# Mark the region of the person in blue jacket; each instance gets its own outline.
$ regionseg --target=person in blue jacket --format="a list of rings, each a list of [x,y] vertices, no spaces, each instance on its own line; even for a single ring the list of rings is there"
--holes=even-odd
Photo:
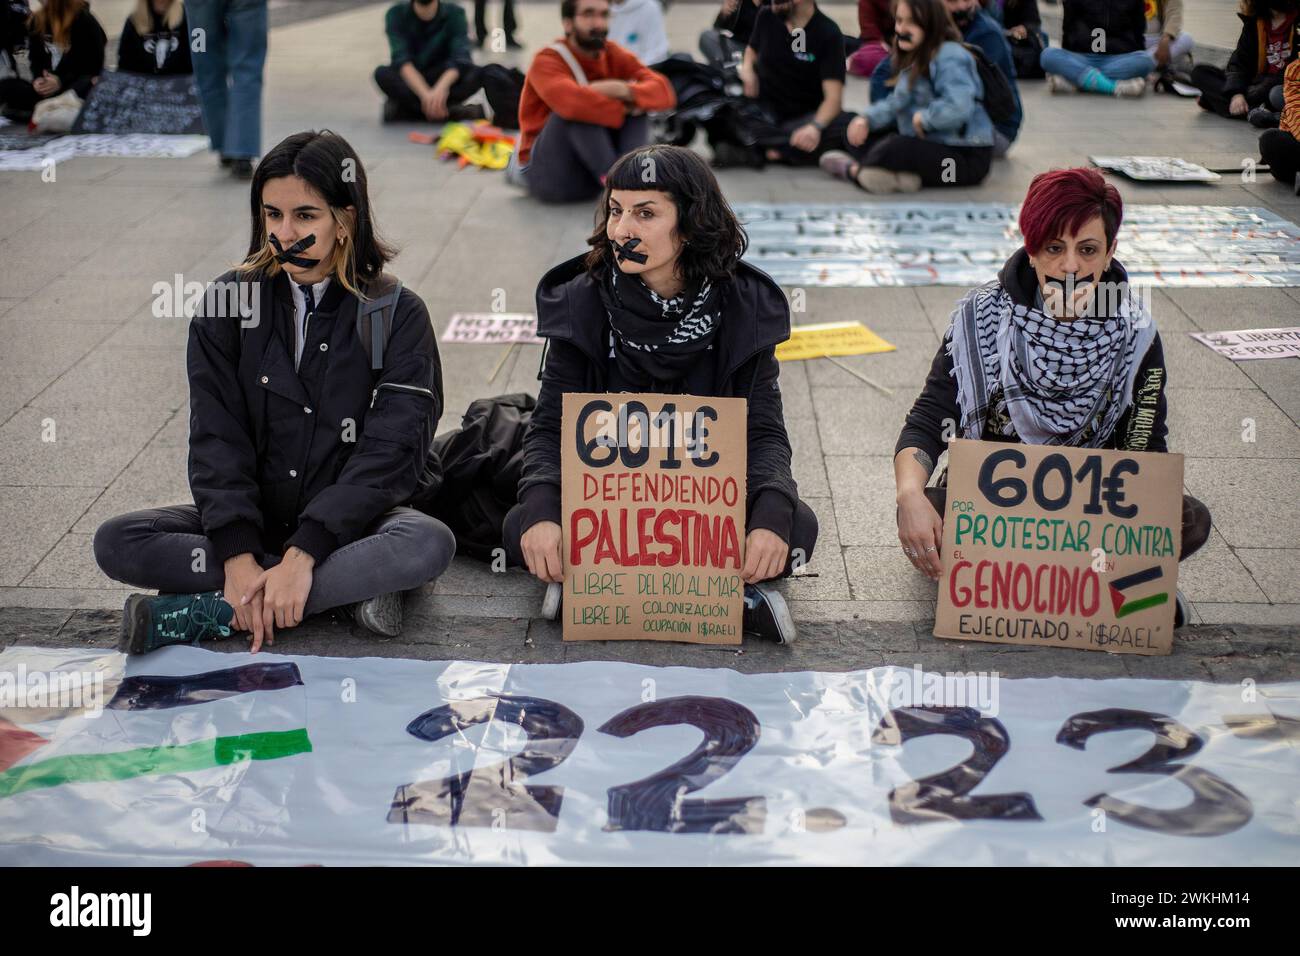
[[[819,165],[832,176],[848,180],[871,193],[914,192],[923,186],[972,185],[983,181],[991,166],[996,130],[981,102],[984,94],[974,57],[961,43],[960,35],[942,0],[897,0],[895,7],[895,38],[892,56],[893,72],[886,83],[893,88],[887,97],[872,103],[864,114],[851,121],[846,132],[849,151],[832,150],[822,155]]]
[[[1015,101],[1014,115],[1004,122],[995,123],[994,156],[1003,156],[1017,137],[1023,121],[1023,112],[1017,80],[1017,72],[1010,44],[1004,32],[993,17],[980,6],[979,0],[944,0],[944,5],[960,32],[962,41],[980,48],[988,58],[1008,79]],[[892,69],[890,59],[886,58],[878,65],[871,78],[870,95],[873,103],[886,97],[890,91],[887,84]]]

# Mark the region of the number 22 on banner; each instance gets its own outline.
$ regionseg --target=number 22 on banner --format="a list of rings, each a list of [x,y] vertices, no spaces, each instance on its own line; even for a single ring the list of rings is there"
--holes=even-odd
[[[445,704],[421,714],[406,729],[416,738],[434,742],[494,720],[519,726],[528,737],[521,751],[503,761],[444,778],[401,785],[395,794],[387,821],[555,832],[563,799],[563,787],[523,783],[527,778],[560,765],[571,753],[585,728],[581,717],[565,706],[545,699],[502,694]],[[608,788],[608,831],[633,830],[681,833],[761,834],[764,830],[768,803],[763,795],[722,799],[684,798],[727,774],[758,742],[761,724],[748,708],[722,697],[684,696],[651,701],[623,711],[599,727],[599,732],[626,739],[652,727],[690,725],[704,732],[704,740],[686,757],[646,778]],[[1252,819],[1252,803],[1240,790],[1210,771],[1175,762],[1193,756],[1203,748],[1203,738],[1170,717],[1145,711],[1114,708],[1069,716],[1055,737],[1058,744],[1082,751],[1090,737],[1111,731],[1148,730],[1156,740],[1148,751],[1109,773],[1169,775],[1192,791],[1193,801],[1174,810],[1146,807],[1100,793],[1084,801],[1118,821],[1142,829],[1178,836],[1218,836],[1238,830]],[[891,818],[898,825],[967,820],[1043,821],[1029,793],[970,795],[1010,749],[1010,736],[1001,721],[964,706],[914,706],[889,709],[872,735],[873,743],[899,746],[924,735],[952,735],[971,743],[972,755],[948,770],[896,787],[888,795]],[[821,808],[821,816],[843,823],[843,815]]]

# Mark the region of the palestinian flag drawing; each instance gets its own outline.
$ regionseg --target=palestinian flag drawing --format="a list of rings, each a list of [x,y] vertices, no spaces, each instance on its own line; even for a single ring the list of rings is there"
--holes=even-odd
[[[1162,578],[1163,572],[1159,564],[1117,579],[1109,583],[1109,591],[1116,618],[1120,619],[1134,613],[1167,603],[1171,597],[1167,591],[1129,599],[1126,592]]]

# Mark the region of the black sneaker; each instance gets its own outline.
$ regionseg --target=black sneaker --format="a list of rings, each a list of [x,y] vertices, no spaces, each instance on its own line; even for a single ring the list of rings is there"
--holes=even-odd
[[[390,99],[385,99],[382,109],[381,123],[385,124],[389,124],[400,121],[404,118],[404,111],[398,103]]]
[[[524,49],[524,45],[512,36],[506,36],[506,44],[507,50],[517,51]]]
[[[237,179],[248,181],[253,178],[254,165],[252,160],[247,158],[236,158],[231,161],[231,169],[233,176]]]
[[[1175,601],[1175,607],[1174,630],[1182,628],[1187,622],[1190,616],[1190,606],[1180,590],[1176,590]]]
[[[791,644],[796,640],[797,632],[786,601],[778,591],[766,584],[745,585],[743,612],[743,631],[747,634],[774,640],[779,644]]]
[[[353,618],[359,627],[379,636],[392,638],[399,635],[402,627],[403,615],[402,592],[391,592],[376,596],[353,605],[351,609]]]
[[[452,121],[465,122],[486,119],[486,113],[482,106],[476,103],[461,103],[448,108],[448,119]]]
[[[1248,121],[1252,126],[1262,129],[1278,128],[1280,124],[1280,114],[1265,107],[1261,106],[1250,110],[1247,116]]]
[[[178,644],[196,645],[200,640],[227,637],[231,634],[230,624],[234,616],[234,610],[225,600],[221,590],[201,594],[148,596],[142,594],[130,595],[125,604],[118,648],[122,652],[135,655],[148,653],[161,647]]]
[[[232,166],[234,159],[228,156],[222,155],[219,159],[219,165],[223,168],[229,169]]]

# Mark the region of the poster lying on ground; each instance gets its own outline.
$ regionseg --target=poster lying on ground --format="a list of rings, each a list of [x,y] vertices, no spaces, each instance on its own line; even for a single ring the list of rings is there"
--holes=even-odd
[[[1187,333],[1194,339],[1209,347],[1219,354],[1236,361],[1277,358],[1289,358],[1300,357],[1300,327]]]
[[[9,865],[183,865],[219,861],[264,865],[546,864],[551,865],[935,864],[954,865],[1293,865],[1300,853],[1295,797],[1300,790],[1300,682],[1251,686],[1144,680],[1004,680],[993,674],[936,674],[906,664],[840,673],[796,672],[745,675],[721,668],[653,667],[610,662],[534,665],[226,654],[180,646],[129,660],[92,649],[13,648],[0,655],[0,860]]]
[[[451,317],[448,326],[441,339],[445,343],[492,344],[509,344],[514,343],[539,344],[545,341],[536,334],[536,316],[532,313],[490,313],[454,313]]]
[[[567,393],[563,396],[562,473],[563,636],[565,640],[645,639],[728,644],[741,644],[746,494],[746,400],[739,398],[627,393],[607,394]]]
[[[934,633],[940,637],[1028,646],[1064,647],[1150,655],[1171,653],[1181,532],[1183,464],[1182,455],[960,440],[949,444],[948,489],[943,525],[942,572]]]
[[[950,285],[970,288],[993,280],[1008,257],[1023,243],[1018,230],[1018,206],[1004,203],[908,202],[821,204],[741,203],[734,207],[751,240],[746,259],[787,288],[803,286],[850,287]],[[1127,204],[1116,254],[1134,284],[1167,287],[1300,286],[1300,226],[1262,207],[1149,204]]]

